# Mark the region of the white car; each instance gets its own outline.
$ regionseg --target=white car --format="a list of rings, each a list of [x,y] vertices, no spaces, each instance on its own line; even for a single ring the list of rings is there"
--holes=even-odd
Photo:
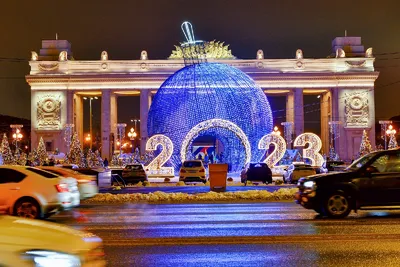
[[[68,179],[53,174],[36,168],[23,166],[0,166],[0,210],[16,216],[32,218],[44,218],[63,209],[68,209],[80,205],[80,195],[77,186],[76,180]]]
[[[102,244],[102,240],[98,237],[90,233],[75,230],[69,227],[39,220],[35,220],[13,217],[5,215],[0,215],[0,266],[7,266],[30,267],[34,266],[49,267],[71,267],[75,266],[88,267],[101,267],[106,266]]]
[[[99,192],[96,179],[97,181],[96,177],[88,175],[82,174],[73,169],[69,169],[51,166],[41,166],[39,168],[44,170],[55,174],[66,178],[73,178],[78,184],[78,189],[80,194],[80,198],[81,200],[93,197]]]
[[[179,181],[189,182],[193,182],[197,181],[201,182],[206,183],[207,179],[206,178],[205,168],[202,161],[200,160],[186,160],[188,161],[184,161],[181,167],[179,175]]]

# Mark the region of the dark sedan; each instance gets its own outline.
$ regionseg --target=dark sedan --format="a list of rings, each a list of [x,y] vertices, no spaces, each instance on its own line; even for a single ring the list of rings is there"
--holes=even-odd
[[[334,218],[339,218],[346,217],[352,210],[357,211],[357,209],[391,209],[400,208],[400,149],[375,152],[368,154],[354,162],[342,172],[336,172],[325,174],[315,175],[305,178],[300,179],[298,185],[299,191],[295,194],[296,202],[306,208],[313,209],[318,213]]]

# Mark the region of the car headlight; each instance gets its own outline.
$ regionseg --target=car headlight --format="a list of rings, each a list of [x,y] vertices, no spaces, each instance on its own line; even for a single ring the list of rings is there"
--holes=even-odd
[[[54,266],[63,267],[77,267],[81,266],[81,261],[79,257],[74,255],[53,251],[39,250],[32,250],[24,253],[23,256],[26,259],[33,261],[36,267],[50,267]]]
[[[313,181],[308,181],[304,182],[303,186],[307,189],[314,189],[315,185],[315,182]]]

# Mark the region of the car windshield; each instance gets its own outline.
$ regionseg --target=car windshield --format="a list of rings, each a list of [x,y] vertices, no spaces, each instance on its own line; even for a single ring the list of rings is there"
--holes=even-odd
[[[125,169],[130,170],[143,170],[142,165],[127,165],[125,168]]]
[[[55,178],[59,177],[59,176],[49,172],[35,168],[29,167],[26,169],[28,170],[35,173],[40,175],[46,178]]]
[[[357,170],[361,168],[363,166],[377,154],[375,153],[370,153],[360,158],[355,161],[349,166],[344,170]]]
[[[188,168],[201,167],[201,162],[197,161],[187,161],[183,163],[183,166]]]

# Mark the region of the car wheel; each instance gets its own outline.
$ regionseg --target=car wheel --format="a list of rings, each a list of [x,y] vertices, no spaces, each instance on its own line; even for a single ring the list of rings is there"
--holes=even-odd
[[[35,219],[41,218],[41,214],[39,205],[34,199],[26,198],[27,199],[22,199],[17,202],[14,207],[14,215],[20,217]]]
[[[335,192],[328,197],[325,202],[324,210],[327,216],[331,218],[343,218],[347,216],[351,211],[351,204],[348,196],[340,192]]]

